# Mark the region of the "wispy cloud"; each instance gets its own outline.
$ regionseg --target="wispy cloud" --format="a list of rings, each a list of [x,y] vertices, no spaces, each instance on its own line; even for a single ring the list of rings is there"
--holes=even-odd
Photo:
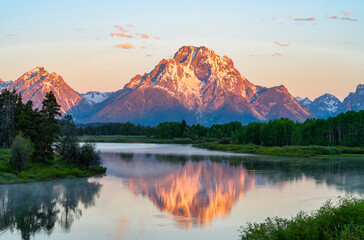
[[[314,21],[317,19],[314,17],[310,17],[306,18],[294,18],[295,21]]]
[[[152,57],[152,55],[151,54],[147,54],[146,57]]]
[[[344,16],[348,16],[352,14],[354,12],[350,12],[346,10],[342,10],[341,12]]]
[[[80,28],[75,28],[74,31],[78,33],[83,33],[84,30]]]
[[[357,21],[359,20],[347,17],[339,17],[335,15],[328,17],[331,19],[343,20],[350,21]]]
[[[154,36],[154,39],[158,40],[162,39],[160,37],[156,36]]]
[[[134,46],[128,43],[124,44],[119,44],[113,47],[115,48],[130,49],[134,48]]]
[[[278,57],[282,55],[279,53],[273,53],[272,56],[274,57]]]
[[[142,33],[137,33],[137,35],[141,36],[143,38],[148,39],[150,36],[146,34]]]
[[[132,24],[126,24],[126,26],[130,27],[134,27],[134,25]]]
[[[148,47],[144,46],[139,47],[142,49],[146,49]]]
[[[288,43],[281,43],[277,41],[273,42],[275,44],[278,46],[280,46],[285,47],[291,45]]]
[[[5,34],[5,36],[10,37],[17,37],[17,34],[11,33],[7,33],[9,34]]]
[[[129,35],[125,33],[117,33],[113,32],[109,35],[113,36],[122,37],[133,38],[133,36],[131,35]]]
[[[131,31],[126,29],[122,26],[118,25],[114,25],[114,29],[115,28],[123,32],[128,32]]]
[[[357,21],[359,20],[347,17],[342,17],[344,18],[339,18],[342,20],[353,21]]]

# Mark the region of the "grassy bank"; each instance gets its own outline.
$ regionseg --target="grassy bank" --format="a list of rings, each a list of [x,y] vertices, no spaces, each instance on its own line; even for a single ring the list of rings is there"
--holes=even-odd
[[[364,157],[364,148],[356,147],[355,148],[338,146],[329,147],[325,146],[293,146],[273,147],[269,147],[261,146],[250,144],[246,145],[230,144],[220,144],[216,142],[207,143],[195,144],[194,147],[195,147],[213,150],[224,151],[236,153],[245,153],[263,155],[293,156],[315,156],[320,157],[324,156],[339,157]]]
[[[104,135],[96,136],[92,135],[94,136],[83,136],[79,137],[79,141],[84,142],[94,142],[115,143],[151,143],[172,144],[196,144],[200,143],[216,141],[218,139],[210,138],[205,138],[197,140],[194,140],[190,138],[182,138],[164,139],[154,138],[142,136],[136,136],[114,135]]]
[[[18,173],[14,171],[11,167],[10,162],[11,153],[10,149],[0,149],[0,184],[17,183],[22,183],[38,181],[49,180],[61,178],[70,178],[85,177],[105,173],[107,169],[101,166],[91,167],[87,169],[80,168],[74,165],[63,163],[56,155],[49,165],[44,165],[36,163],[29,163],[22,172]]]
[[[358,240],[364,239],[364,200],[346,197],[341,199],[337,205],[333,205],[331,201],[326,202],[320,209],[309,214],[301,212],[291,219],[277,218],[268,218],[262,223],[249,223],[247,226],[240,229],[242,240],[253,240],[268,239],[275,240],[304,239],[319,240],[323,239],[332,240],[347,239]]]

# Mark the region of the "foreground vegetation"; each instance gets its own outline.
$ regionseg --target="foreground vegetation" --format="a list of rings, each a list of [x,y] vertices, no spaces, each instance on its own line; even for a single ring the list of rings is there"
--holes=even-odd
[[[80,145],[76,136],[76,127],[71,116],[67,115],[60,120],[61,115],[60,108],[52,91],[47,93],[43,101],[41,110],[34,109],[31,100],[24,104],[21,95],[7,90],[3,90],[0,95],[0,183],[9,183],[26,182],[64,177],[76,177],[87,176],[104,173],[106,169],[100,166],[100,160],[99,153],[96,149],[95,145],[89,143]]]
[[[338,205],[334,205],[331,201],[327,201],[320,209],[309,214],[301,212],[291,219],[277,218],[268,218],[262,223],[248,223],[247,226],[240,229],[242,240],[261,240],[265,239],[278,240],[292,239],[329,240],[342,240],[347,239],[356,240],[360,240],[364,239],[364,199],[355,199],[350,197],[340,198]]]
[[[252,144],[221,144],[217,142],[212,142],[210,143],[205,143],[195,144],[194,147],[203,148],[211,150],[224,151],[236,153],[243,153],[263,155],[295,156],[315,156],[348,157],[364,157],[364,147],[354,147],[334,146],[330,147],[326,146],[317,146],[313,145],[307,146],[294,146],[272,147],[261,146]]]
[[[0,149],[0,184],[15,183],[22,183],[38,181],[49,180],[61,178],[71,178],[84,177],[102,174],[106,172],[106,168],[99,166],[92,166],[88,168],[83,168],[69,162],[62,161],[59,156],[55,156],[53,160],[51,160],[49,164],[45,165],[37,163],[30,163],[26,165],[24,169],[20,173],[14,170],[11,165],[11,149]]]

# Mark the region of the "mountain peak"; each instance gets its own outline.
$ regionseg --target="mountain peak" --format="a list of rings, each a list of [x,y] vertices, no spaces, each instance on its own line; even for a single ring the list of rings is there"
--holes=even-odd
[[[41,108],[43,99],[47,92],[53,91],[59,104],[61,105],[61,109],[62,113],[66,112],[74,106],[78,104],[82,99],[63,79],[59,74],[53,73],[49,74],[44,68],[39,66],[25,73],[20,77],[8,88],[10,91],[15,90],[22,95],[22,98],[24,102],[32,100],[35,108]]]
[[[364,95],[364,84],[359,84],[356,89],[356,93],[361,94],[359,95]]]

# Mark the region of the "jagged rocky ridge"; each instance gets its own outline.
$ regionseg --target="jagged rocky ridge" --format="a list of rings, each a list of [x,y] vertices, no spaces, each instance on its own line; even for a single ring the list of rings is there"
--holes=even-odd
[[[129,122],[154,125],[164,121],[180,121],[184,118],[189,124],[198,123],[208,125],[233,121],[239,121],[245,124],[254,121],[266,121],[272,119],[284,117],[297,121],[303,121],[308,118],[315,117],[325,118],[349,110],[364,110],[364,84],[358,85],[356,91],[349,94],[342,104],[334,95],[326,94],[312,101],[307,98],[294,98],[283,85],[270,88],[254,85],[241,75],[230,58],[217,56],[212,50],[205,47],[186,46],[179,49],[173,58],[167,60],[163,59],[152,71],[143,75],[137,75],[126,84],[124,88],[112,93],[90,92],[83,94],[79,94],[66,84],[62,77],[55,73],[49,74],[43,67],[38,67],[24,74],[14,82],[4,82],[0,80],[0,88],[14,89],[21,93],[24,101],[32,100],[35,107],[39,108],[46,92],[53,91],[62,108],[62,113],[72,114],[78,122]]]
[[[325,118],[332,117],[344,112],[352,110],[357,111],[364,110],[364,84],[359,84],[357,87],[355,92],[351,92],[344,100],[342,103],[338,98],[331,94],[327,93],[319,97],[312,101],[307,98],[307,97],[303,99],[298,97],[296,98],[301,104],[307,108],[314,114],[316,118]]]
[[[302,121],[314,115],[292,97],[284,86],[275,87],[269,89],[254,85],[241,75],[234,65],[232,60],[226,56],[222,57],[217,55],[210,49],[203,47],[186,46],[179,49],[172,59],[163,60],[150,72],[143,75],[137,75],[122,89],[114,93],[106,100],[93,106],[91,110],[85,115],[75,115],[81,122],[128,121],[154,125],[163,121],[180,121],[184,119],[190,123],[199,123],[206,124],[223,123],[233,121],[240,121],[245,124],[254,121],[263,121],[274,118],[287,117],[293,120]]]

